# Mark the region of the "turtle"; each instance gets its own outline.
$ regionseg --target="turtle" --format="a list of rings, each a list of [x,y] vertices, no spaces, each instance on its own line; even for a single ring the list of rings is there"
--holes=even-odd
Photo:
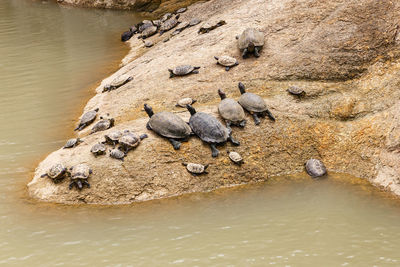
[[[152,41],[148,40],[147,39],[144,43],[144,46],[148,48],[153,46],[154,44]]]
[[[239,153],[231,151],[228,150],[227,152],[229,157],[231,160],[231,161],[240,166],[241,165],[244,163],[243,160],[243,159]]]
[[[307,172],[310,176],[314,178],[324,176],[327,172],[326,168],[323,163],[319,160],[311,158],[305,164],[305,168]]]
[[[104,155],[106,152],[106,146],[102,143],[98,143],[96,144],[91,148],[90,152],[94,154],[95,158],[96,157],[100,155]]]
[[[143,20],[142,23],[141,22],[138,28],[138,31],[141,33],[143,33],[143,31],[150,27],[154,26],[152,22],[148,20]]]
[[[58,183],[62,181],[65,177],[67,169],[62,163],[55,163],[50,169],[49,168],[45,174],[41,175],[41,178],[49,177],[54,183]]]
[[[124,74],[117,77],[109,83],[104,86],[103,91],[104,92],[108,92],[112,90],[114,90],[131,81],[132,79],[133,81],[133,77],[126,74]]]
[[[226,24],[227,23],[223,20],[221,20],[217,22],[205,22],[200,28],[198,32],[200,34],[208,33],[216,28]]]
[[[113,148],[115,149],[109,150],[110,154],[110,157],[116,159],[123,161],[124,161],[124,158],[126,155],[124,152],[117,148]]]
[[[237,146],[241,144],[233,138],[231,134],[231,130],[225,127],[213,116],[209,114],[201,112],[197,112],[191,105],[187,105],[187,108],[191,115],[189,122],[189,124],[192,130],[202,141],[207,143],[210,145],[212,152],[212,157],[217,157],[219,153],[216,147],[217,144],[224,144],[228,141]]]
[[[126,31],[121,34],[121,41],[124,42],[128,41],[133,35],[134,33],[130,27],[129,31]]]
[[[119,139],[122,135],[121,131],[114,131],[109,133],[105,135],[104,134],[105,139],[105,143],[113,146],[114,147],[115,147],[117,143],[118,145]]]
[[[73,130],[77,131],[76,130],[80,131],[83,130],[83,129],[94,121],[97,115],[97,113],[99,110],[99,108],[96,108],[96,109],[89,111],[83,114],[83,115],[81,118],[79,125]]]
[[[172,17],[172,14],[170,13],[166,13],[166,15],[165,13],[161,19],[160,19],[162,23],[166,21]]]
[[[301,88],[297,86],[290,86],[287,90],[287,92],[291,94],[300,98],[305,96],[306,94],[306,92]]]
[[[264,44],[264,34],[261,32],[253,28],[248,28],[243,31],[241,35],[237,36],[239,49],[242,51],[242,56],[243,58],[247,58],[251,53],[255,55],[254,56],[258,58],[260,55],[259,53],[262,48]]]
[[[66,143],[63,148],[65,149],[68,148],[72,148],[77,146],[82,142],[84,141],[79,138],[71,138],[73,139],[69,139]]]
[[[237,125],[235,126],[245,127],[246,124],[245,113],[242,107],[238,102],[233,99],[229,98],[226,98],[226,94],[221,90],[219,88],[218,93],[221,99],[221,101],[218,106],[218,110],[222,118],[226,121],[226,125],[229,130],[231,125]]]
[[[187,103],[188,104],[192,104],[191,105],[195,103],[196,102],[198,101],[189,97],[188,97],[180,99],[177,103],[176,106],[177,107],[181,107],[186,108]]]
[[[181,164],[184,166],[186,166],[187,171],[193,175],[207,174],[209,173],[205,170],[208,168],[209,164],[204,165],[196,163],[187,163],[185,162]]]
[[[103,131],[108,129],[114,126],[114,118],[110,118],[101,116],[99,121],[93,126],[91,130],[91,134],[92,134],[99,131]]]
[[[135,33],[139,30],[138,29],[136,25],[134,25],[130,27],[130,31],[133,33]]]
[[[91,168],[86,164],[79,164],[70,168],[70,176],[71,182],[69,185],[69,189],[72,189],[74,185],[80,190],[82,189],[85,184],[90,189],[90,185],[87,180],[92,172]]]
[[[143,31],[142,32],[140,38],[145,39],[153,35],[157,32],[157,27],[155,26],[151,26],[147,28]]]
[[[182,31],[188,27],[189,27],[190,24],[189,21],[184,21],[186,22],[181,23],[177,26],[175,31],[179,32],[178,33]]]
[[[168,31],[175,27],[180,23],[177,19],[178,16],[174,17],[176,18],[171,18],[163,22],[163,23],[160,27],[160,35],[164,34],[163,33]]]
[[[217,66],[218,64],[224,66],[226,71],[229,71],[230,69],[231,68],[238,65],[239,64],[237,60],[238,59],[232,58],[234,57],[226,56],[227,55],[219,57],[215,56],[214,57],[217,61]]]
[[[189,27],[195,26],[196,25],[200,23],[202,21],[200,19],[196,18],[192,18],[189,23]]]
[[[127,153],[132,149],[139,145],[140,141],[148,137],[147,133],[139,136],[134,133],[129,131],[130,130],[125,130],[123,134],[119,139],[119,141],[120,149]]]
[[[162,23],[161,20],[153,20],[152,22],[154,26],[159,27],[160,27]]]
[[[150,118],[146,126],[148,129],[153,131],[169,140],[175,150],[179,150],[181,145],[181,141],[186,141],[192,133],[191,129],[187,123],[180,117],[173,113],[164,111],[155,114],[150,106],[144,103],[144,108],[146,112]]]
[[[185,7],[183,7],[179,9],[175,12],[178,14],[179,13],[183,13],[188,9]]]
[[[239,82],[238,86],[241,94],[240,99],[239,97],[238,103],[253,116],[255,124],[256,125],[260,124],[260,119],[259,121],[258,115],[262,117],[266,115],[273,121],[275,121],[275,119],[271,112],[269,111],[265,102],[261,97],[255,94],[246,92],[243,83]]]
[[[197,66],[185,65],[180,65],[172,69],[168,69],[168,70],[170,73],[170,78],[172,78],[176,76],[182,76],[187,75],[192,73],[197,74],[199,73],[198,69],[201,68]]]

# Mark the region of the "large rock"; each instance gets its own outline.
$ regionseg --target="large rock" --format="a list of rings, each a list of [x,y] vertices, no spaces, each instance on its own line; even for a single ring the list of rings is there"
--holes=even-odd
[[[173,196],[186,193],[212,190],[221,187],[265,180],[272,176],[302,171],[304,162],[311,157],[322,159],[330,171],[346,172],[367,179],[400,195],[400,93],[399,28],[400,8],[397,2],[368,0],[338,1],[232,0],[214,0],[193,5],[182,16],[182,21],[198,16],[204,20],[225,20],[227,24],[206,34],[197,34],[200,25],[187,29],[164,44],[158,35],[150,38],[156,45],[149,50],[144,50],[141,41],[131,39],[132,50],[123,62],[124,66],[112,76],[105,79],[97,89],[97,94],[87,104],[85,111],[100,107],[100,113],[109,113],[116,118],[116,129],[131,129],[139,133],[148,133],[150,137],[129,153],[124,162],[111,159],[107,156],[95,158],[89,152],[91,146],[103,138],[104,131],[87,136],[89,127],[80,133],[86,142],[73,149],[61,149],[50,154],[38,167],[32,181],[28,186],[30,195],[38,200],[63,203],[78,203],[119,204]],[[250,91],[259,94],[265,99],[276,119],[275,123],[265,120],[255,127],[250,115],[245,129],[234,128],[234,136],[241,141],[241,146],[233,149],[230,144],[220,148],[221,155],[215,159],[211,157],[210,148],[194,137],[184,144],[179,151],[175,151],[169,143],[146,129],[147,118],[143,108],[144,103],[150,104],[156,111],[167,110],[175,112],[187,120],[189,115],[185,110],[174,107],[177,100],[187,96],[197,99],[196,109],[217,115],[218,89],[225,91],[229,97],[238,98],[237,81],[242,81]],[[265,33],[266,43],[260,58],[239,59],[240,64],[228,72],[216,65],[213,56],[227,54],[240,58],[235,37],[247,27],[256,27]],[[83,162],[90,164],[94,172],[89,180],[93,188],[80,191],[67,189],[68,181],[55,185],[47,179],[38,178],[54,163],[59,161],[72,165]],[[170,79],[167,69],[184,63],[201,66],[200,74]],[[124,73],[134,75],[133,81],[110,93],[101,93],[103,85]],[[180,164],[185,161],[210,164],[208,175],[194,177]],[[240,167],[231,163],[225,152],[227,148],[240,152],[246,163]],[[285,92],[289,85],[302,86],[308,92],[304,99],[299,100]]]

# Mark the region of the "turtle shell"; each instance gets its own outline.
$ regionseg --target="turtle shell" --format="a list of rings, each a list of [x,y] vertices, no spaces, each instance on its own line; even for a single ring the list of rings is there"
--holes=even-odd
[[[154,26],[160,27],[162,22],[160,21],[162,20],[153,20],[152,22]]]
[[[177,106],[183,107],[186,108],[186,105],[191,104],[193,104],[195,102],[192,98],[188,97],[187,98],[183,98],[181,99],[177,102]]]
[[[222,143],[226,142],[229,135],[229,130],[225,127],[214,117],[206,113],[198,112],[191,116],[189,122],[190,126],[195,134],[201,139],[205,142],[210,143]]]
[[[175,19],[175,18],[171,18],[167,20],[161,25],[160,30],[160,31],[164,32],[169,30],[173,28],[178,24],[178,20]]]
[[[126,155],[125,153],[120,150],[116,148],[110,151],[110,157],[117,159],[123,160],[123,159]]]
[[[192,173],[199,174],[204,173],[205,169],[205,166],[201,164],[191,163],[187,163],[183,164],[186,165],[187,170]]]
[[[287,90],[290,94],[294,95],[298,95],[299,96],[305,94],[305,91],[301,88],[297,86],[290,86]]]
[[[76,146],[80,143],[80,139],[78,138],[71,138],[73,139],[69,139],[64,146],[64,148],[72,148]]]
[[[132,148],[137,146],[140,142],[140,138],[136,135],[134,133],[128,132],[130,133],[125,133],[119,140],[119,144],[124,147],[127,148]]]
[[[323,163],[319,160],[315,159],[310,159],[306,162],[305,167],[307,172],[310,176],[315,177],[320,177],[326,174],[327,172],[326,168]]]
[[[166,15],[165,13],[161,19],[161,22],[165,22],[166,21],[172,17],[172,14],[170,13],[166,13]]]
[[[230,67],[235,65],[239,62],[234,58],[229,56],[222,56],[217,58],[219,59],[217,60],[220,65]]]
[[[240,155],[239,153],[235,152],[228,152],[228,155],[231,160],[235,163],[237,164],[241,164],[243,163],[243,159]]]
[[[65,174],[66,170],[65,166],[63,164],[59,163],[53,165],[47,172],[48,177],[52,179],[56,179],[60,177]]]
[[[197,18],[194,18],[190,20],[189,25],[190,26],[194,26],[200,23],[201,21],[201,20]]]
[[[91,152],[94,154],[103,154],[106,150],[106,146],[104,144],[100,143],[97,144],[96,144],[91,148]]]
[[[117,142],[118,142],[119,139],[122,135],[123,134],[119,131],[114,131],[110,133],[109,133],[104,136],[107,142],[112,142],[110,143]]]
[[[259,47],[264,45],[264,34],[261,32],[253,28],[248,28],[243,31],[243,33],[239,36],[238,41],[239,49],[243,50],[244,49],[248,47],[251,42],[255,45],[253,46],[257,46]]]
[[[184,22],[179,24],[176,28],[176,30],[181,31],[188,27],[189,26],[189,22],[187,21]]]
[[[190,65],[182,65],[178,66],[173,69],[173,73],[176,75],[181,76],[191,73],[194,69],[194,67]]]
[[[83,114],[83,116],[81,118],[79,126],[86,125],[87,125],[93,122],[95,119],[97,115],[97,110],[98,112],[97,108],[96,110],[89,111]]]
[[[121,86],[127,82],[133,79],[133,77],[129,75],[125,74],[121,75],[115,78],[110,84],[111,87],[117,87]]]
[[[263,112],[267,110],[267,106],[265,102],[261,97],[257,95],[252,93],[247,92],[243,94],[242,94],[239,99],[238,101],[241,106],[250,112]]]
[[[225,98],[220,102],[218,106],[218,110],[222,118],[229,121],[234,122],[240,122],[244,120],[245,120],[245,115],[244,111],[242,107],[238,102],[233,99],[229,98]]]
[[[180,13],[182,13],[186,11],[187,9],[188,8],[184,7],[179,9],[175,12],[179,14]]]
[[[71,175],[71,179],[87,179],[92,172],[87,164],[79,164],[73,167],[72,166]]]
[[[112,119],[103,119],[97,122],[93,127],[91,131],[91,133],[97,132],[99,131],[103,131],[108,129],[112,127],[114,123],[114,119],[110,118]]]
[[[145,20],[144,20],[141,25],[140,25],[138,29],[140,33],[141,32],[142,33],[144,31],[148,28],[153,26],[153,23],[151,21]]]
[[[147,38],[148,37],[152,36],[153,35],[157,32],[157,27],[155,26],[151,26],[147,28],[142,32],[142,36]]]
[[[170,112],[160,112],[153,115],[150,119],[148,123],[149,127],[154,131],[160,135],[169,138],[175,138],[179,139],[188,137],[191,133],[191,129],[183,119],[175,114]]]

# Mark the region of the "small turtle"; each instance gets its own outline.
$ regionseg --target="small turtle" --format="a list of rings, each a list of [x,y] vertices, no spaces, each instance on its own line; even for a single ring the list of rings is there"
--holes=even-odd
[[[99,110],[97,107],[95,110],[89,111],[84,114],[81,118],[79,125],[73,130],[77,131],[76,130],[80,131],[90,124],[94,121],[97,115],[97,113]]]
[[[186,22],[181,23],[177,26],[175,31],[179,32],[178,33],[182,31],[188,27],[189,27],[190,23],[188,21],[184,21]]]
[[[254,119],[255,125],[258,125],[260,122],[258,115],[262,117],[266,115],[273,121],[275,121],[275,119],[271,112],[269,111],[265,102],[261,97],[255,94],[246,92],[243,83],[239,82],[238,86],[240,91],[241,95],[238,101],[239,104],[252,115]]]
[[[189,27],[195,26],[196,25],[200,23],[202,21],[200,19],[196,18],[192,18],[189,23]]]
[[[133,35],[134,33],[131,28],[129,31],[126,31],[121,34],[121,41],[124,42],[128,41]]]
[[[147,28],[142,32],[140,37],[143,39],[145,39],[153,35],[157,32],[157,27],[155,26],[151,26]]]
[[[59,163],[58,163],[54,165],[45,173],[46,174],[41,175],[41,178],[47,177],[51,179],[54,183],[58,183],[62,181],[65,177],[65,176],[67,169],[63,164]]]
[[[166,21],[172,17],[172,14],[170,13],[166,13],[166,15],[165,13],[161,19],[161,21],[162,23]]]
[[[104,136],[105,138],[105,143],[113,146],[114,147],[115,147],[117,143],[118,145],[119,139],[122,135],[121,131],[114,131],[110,133],[109,133]]]
[[[139,136],[134,133],[129,131],[130,130],[125,130],[123,134],[119,139],[120,149],[127,153],[132,149],[139,145],[140,141],[148,137],[147,133],[140,136]]]
[[[152,22],[148,20],[145,20],[139,25],[138,30],[141,34],[142,33],[148,28],[154,26]]]
[[[242,55],[243,59],[248,57],[250,53],[253,53],[255,57],[259,57],[260,56],[259,52],[262,48],[264,44],[264,34],[261,32],[253,28],[248,28],[244,30],[240,36],[237,36],[239,49],[242,51]]]
[[[147,39],[144,43],[144,46],[148,48],[153,46],[154,44],[152,41],[148,40]]]
[[[99,121],[93,126],[91,130],[91,134],[92,134],[99,131],[103,131],[108,129],[114,126],[114,118],[102,117],[100,117],[100,121]]]
[[[188,8],[184,7],[179,9],[176,11],[177,15],[179,13],[184,13],[187,9]]]
[[[208,33],[216,28],[226,24],[227,23],[223,20],[221,20],[217,22],[205,22],[200,28],[198,32],[200,34]]]
[[[164,39],[163,40],[164,43],[169,41],[170,39],[170,37],[168,37]]]
[[[65,149],[68,148],[72,148],[77,146],[82,142],[84,141],[79,138],[71,138],[73,139],[69,139],[66,143],[63,148]]]
[[[212,152],[212,157],[217,157],[219,153],[216,147],[217,144],[224,144],[228,141],[237,146],[241,144],[231,136],[231,130],[225,127],[213,116],[206,113],[201,112],[197,112],[191,105],[187,105],[187,109],[188,109],[191,115],[189,122],[189,124],[192,130],[202,141],[207,143],[210,145]]]
[[[191,130],[188,124],[180,117],[173,113],[169,112],[160,112],[155,114],[150,106],[144,103],[144,108],[146,112],[150,118],[146,126],[150,130],[151,130],[164,137],[168,139],[174,148],[176,150],[180,149],[181,144],[180,141],[184,141],[188,139],[191,134]]]
[[[231,151],[227,151],[229,157],[232,161],[233,162],[238,165],[240,166],[241,165],[244,163],[242,158],[239,153]]]
[[[123,74],[114,79],[111,83],[105,85],[103,89],[103,92],[108,92],[112,90],[114,90],[131,81],[132,79],[133,81],[133,77],[126,74]]]
[[[327,172],[326,168],[323,163],[319,160],[315,159],[310,159],[305,163],[305,167],[307,172],[310,176],[314,178],[324,176]]]
[[[300,98],[305,96],[306,94],[306,92],[301,88],[297,86],[291,86],[287,89],[288,93],[289,93],[296,96]]]
[[[69,189],[72,189],[74,185],[80,190],[82,189],[85,184],[90,189],[90,185],[87,180],[92,172],[88,165],[84,164],[79,164],[75,166],[70,168],[70,176],[71,182],[69,185]]]
[[[180,23],[177,19],[178,19],[177,16],[175,18],[171,18],[163,22],[163,23],[160,27],[160,35],[164,34],[163,33],[168,31],[175,27]]]
[[[204,165],[195,163],[182,163],[183,166],[186,166],[187,171],[191,173],[191,174],[197,176],[195,175],[203,174],[207,174],[209,173],[205,170],[208,168],[209,164]]]
[[[170,78],[177,76],[182,76],[187,75],[192,73],[197,74],[199,73],[198,69],[201,67],[199,67],[188,65],[181,65],[179,66],[178,66],[173,69],[168,69],[168,70],[170,73]]]
[[[224,56],[218,57],[214,56],[214,57],[217,61],[217,64],[224,66],[225,66],[225,70],[228,71],[233,67],[238,65],[239,64],[237,60],[235,58],[228,56]]]
[[[110,152],[110,157],[116,159],[123,161],[124,161],[124,158],[126,155],[124,152],[116,148],[113,149],[108,151]]]
[[[96,157],[100,155],[104,155],[106,152],[106,146],[102,143],[97,143],[99,144],[95,144],[91,149],[90,152],[94,154],[95,158]]]
[[[180,99],[177,103],[176,106],[177,107],[181,107],[186,108],[186,105],[190,104],[191,105],[198,101],[189,97],[188,97]]]
[[[218,106],[218,110],[221,116],[226,122],[227,128],[231,129],[230,128],[231,125],[237,125],[235,126],[245,127],[246,123],[245,115],[244,111],[242,107],[238,102],[233,99],[229,98],[226,98],[226,94],[222,91],[218,89],[218,93],[221,99],[221,101]]]

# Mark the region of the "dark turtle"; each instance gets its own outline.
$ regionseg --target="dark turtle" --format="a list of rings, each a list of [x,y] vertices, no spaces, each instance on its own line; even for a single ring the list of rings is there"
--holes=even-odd
[[[175,27],[180,23],[177,19],[178,19],[177,16],[175,18],[171,18],[163,22],[163,23],[160,27],[160,35],[164,34],[163,33],[168,31]]]
[[[204,165],[195,163],[182,163],[183,166],[186,166],[187,171],[193,175],[196,175],[194,176],[201,174],[207,174],[209,173],[205,170],[208,168],[209,164]]]
[[[228,155],[231,160],[231,161],[240,166],[241,165],[244,163],[242,158],[239,153],[231,151],[227,151]]]
[[[172,14],[170,13],[166,13],[166,15],[165,13],[161,19],[161,22],[165,22],[166,21],[172,17]]]
[[[114,119],[107,116],[107,117],[100,116],[100,121],[99,121],[93,126],[91,130],[91,134],[99,131],[103,131],[108,129],[114,126]]]
[[[214,57],[217,61],[217,64],[224,66],[226,71],[229,71],[230,69],[231,68],[238,65],[239,64],[237,60],[235,58],[228,56],[224,56],[218,57],[214,56]]]
[[[253,116],[256,126],[260,123],[258,116],[264,117],[266,115],[273,121],[275,121],[275,119],[271,112],[269,111],[265,102],[261,97],[255,94],[246,92],[244,86],[240,81],[238,85],[240,91],[242,95],[240,97],[238,101],[239,104]]]
[[[128,41],[134,34],[134,33],[131,28],[129,31],[126,31],[121,34],[121,41],[124,42]]]
[[[226,24],[227,23],[223,20],[221,20],[217,22],[216,21],[212,21],[206,22],[201,26],[198,32],[200,34],[208,33],[216,28]]]
[[[99,110],[97,107],[95,110],[89,111],[82,115],[79,125],[75,128],[75,132],[76,130],[80,131],[90,124],[94,121],[97,115],[97,113]]]
[[[148,137],[147,134],[142,134],[144,135],[139,136],[134,133],[129,131],[130,130],[125,130],[123,134],[119,139],[120,149],[127,153],[132,149],[139,145],[140,141]]]
[[[64,179],[67,169],[62,163],[58,163],[54,165],[49,169],[47,171],[45,174],[41,175],[41,178],[47,177],[51,179],[54,183],[58,183]]]
[[[184,13],[187,9],[188,8],[184,7],[179,9],[176,11],[177,14],[182,13]]]
[[[84,142],[79,138],[71,138],[73,139],[69,139],[66,143],[63,148],[65,149],[68,148],[72,148],[77,146],[82,142]]]
[[[100,155],[104,155],[106,152],[106,147],[103,143],[100,143],[96,144],[92,147],[90,151],[92,152],[90,153],[93,153],[95,157],[99,156]]]
[[[191,130],[187,123],[181,118],[175,114],[170,112],[161,112],[154,114],[152,108],[146,104],[144,104],[144,108],[150,119],[147,124],[147,128],[168,139],[176,151],[179,149],[181,145],[180,141],[184,141],[188,139],[191,134]]]
[[[141,23],[140,24],[138,28],[138,30],[140,33],[144,33],[142,32],[144,31],[148,28],[154,26],[152,22],[148,20],[145,20]]]
[[[315,159],[310,159],[305,163],[305,167],[307,172],[310,176],[314,178],[324,176],[327,172],[326,168],[323,163],[319,160]]]
[[[255,57],[259,57],[260,56],[259,52],[262,48],[264,44],[264,34],[261,32],[253,28],[248,28],[243,31],[241,35],[237,37],[239,49],[242,51],[242,58],[246,58],[252,53]]]
[[[133,77],[129,75],[125,74],[124,74],[117,77],[109,83],[104,86],[103,91],[104,92],[108,92],[112,90],[114,90],[124,85],[134,79],[133,78]]]
[[[179,66],[178,66],[173,69],[168,69],[168,70],[170,73],[170,78],[177,76],[182,76],[187,75],[192,73],[197,74],[199,73],[198,69],[201,67],[199,67],[188,65],[181,65]]]
[[[124,157],[127,155],[122,151],[119,149],[115,148],[111,150],[109,150],[110,154],[110,157],[116,159],[123,161],[124,161]]]
[[[191,105],[198,101],[189,97],[185,97],[187,98],[183,98],[178,101],[176,105],[177,107],[181,107],[186,108],[186,105],[190,104]]]
[[[300,97],[304,97],[306,94],[306,92],[301,88],[297,86],[291,86],[287,89],[288,93],[289,93],[296,96],[300,98]]]
[[[218,93],[221,99],[221,101],[218,106],[218,110],[221,116],[226,122],[227,128],[230,128],[231,125],[235,125],[237,126],[244,127],[246,124],[245,114],[243,109],[241,105],[236,101],[235,100],[230,98],[226,98],[226,96],[224,92],[218,89]]]
[[[212,151],[212,157],[217,157],[219,153],[216,147],[217,144],[223,144],[228,140],[234,145],[241,145],[238,141],[234,140],[231,134],[231,130],[223,126],[216,118],[209,114],[201,112],[197,113],[195,109],[191,105],[187,105],[187,109],[188,109],[191,115],[189,122],[189,124],[193,132],[204,142],[209,143]]]
[[[122,135],[121,131],[114,131],[109,133],[105,135],[104,134],[105,139],[105,143],[113,146],[114,147],[115,147],[117,143],[118,145],[119,139]]]
[[[143,31],[142,30],[141,37],[143,39],[145,39],[153,35],[157,32],[157,27],[155,26],[151,26],[147,28]]]
[[[87,180],[92,172],[88,165],[84,164],[79,164],[75,166],[70,168],[70,176],[71,182],[68,189],[72,189],[74,185],[80,190],[82,189],[85,184],[90,189],[90,185]]]
[[[191,27],[196,25],[200,23],[201,21],[201,20],[197,18],[194,18],[190,20],[189,25]]]

